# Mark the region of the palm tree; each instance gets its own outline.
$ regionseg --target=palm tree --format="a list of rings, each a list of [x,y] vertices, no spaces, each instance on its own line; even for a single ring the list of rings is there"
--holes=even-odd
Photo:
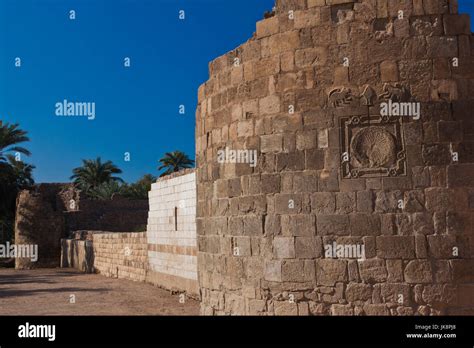
[[[83,160],[83,166],[73,169],[73,174],[70,178],[79,188],[87,193],[92,189],[94,189],[104,183],[111,181],[124,182],[121,178],[113,176],[113,174],[120,174],[123,172],[119,168],[110,161],[102,162],[99,156],[96,160]]]
[[[3,235],[4,240],[13,240],[13,228],[15,212],[15,202],[19,190],[26,188],[34,184],[32,174],[33,166],[20,161],[16,155],[19,153],[29,156],[30,152],[25,148],[17,144],[29,141],[26,131],[19,129],[19,124],[12,124],[0,122],[0,229],[4,232]],[[0,239],[0,243],[4,242]]]
[[[159,176],[162,177],[168,175],[174,172],[177,172],[183,169],[190,168],[194,167],[194,160],[192,160],[184,153],[180,151],[175,151],[170,153],[166,153],[164,157],[158,161],[163,164],[157,169],[160,170],[167,169]]]
[[[146,174],[140,179],[136,182],[132,184],[128,185],[124,185],[124,190],[123,195],[128,198],[133,199],[148,199],[148,193],[151,189],[151,185],[156,181],[156,177],[150,174]]]
[[[5,157],[7,157],[9,165],[11,169],[12,178],[13,178],[16,186],[21,189],[29,187],[33,185],[34,181],[32,177],[32,172],[35,167],[34,165],[28,164],[22,161],[18,161],[15,156],[9,154]]]
[[[28,156],[31,154],[26,148],[15,145],[20,143],[29,141],[30,140],[27,136],[27,132],[22,130],[18,128],[19,124],[13,124],[5,123],[3,126],[0,120],[0,161],[5,162],[7,161],[6,153],[13,152],[17,152]]]
[[[101,184],[95,187],[90,189],[89,196],[95,199],[102,200],[112,200],[116,194],[122,195],[124,188],[118,181],[111,180]]]

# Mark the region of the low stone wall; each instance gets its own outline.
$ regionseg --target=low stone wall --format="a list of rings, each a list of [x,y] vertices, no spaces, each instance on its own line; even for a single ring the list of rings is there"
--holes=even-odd
[[[152,189],[149,193],[149,202],[150,208],[147,231],[149,269],[146,281],[171,290],[184,290],[190,295],[198,296],[199,292],[197,277],[197,249],[195,216],[196,218],[196,199],[195,174],[193,170],[186,170],[160,179],[152,185]]]
[[[89,231],[86,236],[81,236],[87,240],[69,239],[62,239],[61,244],[62,249],[61,256],[61,267],[72,267],[88,273],[95,272],[110,277],[140,281],[145,281],[148,266],[147,255],[146,233],[114,233]]]
[[[147,270],[147,254],[146,233],[98,233],[93,235],[94,265],[95,272],[102,274],[106,276],[133,280],[138,281],[145,281]]]

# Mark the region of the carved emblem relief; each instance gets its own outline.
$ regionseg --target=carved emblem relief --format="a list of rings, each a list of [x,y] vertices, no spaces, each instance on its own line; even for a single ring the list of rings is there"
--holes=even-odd
[[[352,94],[352,90],[349,88],[341,87],[343,88],[336,88],[330,91],[328,97],[329,101],[329,105],[333,107],[340,107],[351,106],[356,99],[356,97]]]
[[[409,89],[398,83],[391,84],[387,83],[383,85],[382,92],[378,95],[374,88],[367,84],[363,89],[363,92],[359,95],[355,94],[351,88],[345,87],[337,87],[330,90],[328,94],[328,107],[339,108],[354,106],[358,105],[363,106],[373,106],[378,103],[390,100],[393,102],[409,102],[412,98]]]
[[[330,90],[328,94],[328,101],[329,107],[345,110],[340,117],[340,129],[342,174],[343,178],[385,177],[406,175],[407,169],[405,144],[402,129],[402,117],[384,116],[377,112],[376,105],[389,101],[403,103],[411,100],[410,92],[406,87],[398,83],[384,84],[381,93],[377,95],[375,89],[369,85],[364,86],[360,95],[354,94],[352,89],[347,87],[340,87]],[[360,106],[367,106],[367,111],[365,115],[352,116],[350,108],[355,106],[360,113]]]
[[[401,124],[402,120],[398,117],[382,117],[379,115],[367,116],[344,117],[340,119],[341,127],[342,174],[344,178],[385,177],[406,175],[406,159],[405,146]]]

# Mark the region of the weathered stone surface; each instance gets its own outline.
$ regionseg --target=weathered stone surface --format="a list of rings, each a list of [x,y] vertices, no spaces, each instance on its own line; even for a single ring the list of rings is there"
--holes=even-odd
[[[273,241],[273,247],[274,257],[277,259],[288,259],[295,258],[295,242],[293,237],[276,237]]]
[[[474,312],[474,306],[461,308],[444,293],[441,286],[469,286],[474,283],[469,255],[473,253],[474,207],[474,123],[472,119],[474,84],[474,40],[471,36],[468,16],[458,16],[456,0],[277,0],[275,11],[257,24],[256,33],[249,41],[210,64],[210,80],[199,89],[196,119],[196,161],[198,169],[198,239],[200,268],[220,269],[215,272],[202,272],[201,290],[235,294],[236,298],[225,310],[209,306],[209,296],[203,296],[203,312],[210,307],[213,314],[227,314],[240,308],[240,298],[244,298],[247,311],[260,314],[336,315],[433,315]],[[255,168],[244,164],[215,164],[215,153],[225,145],[229,147],[258,149],[258,163]],[[325,258],[323,244],[332,241],[350,244],[364,243],[366,260]],[[420,117],[381,117],[381,108],[387,101],[420,103]],[[227,259],[232,250],[231,240],[243,247],[243,256]],[[297,303],[290,307],[287,302],[288,292],[297,295]],[[240,58],[240,67],[233,66],[235,57]],[[453,254],[459,243],[459,256]]]
[[[315,266],[314,261],[294,260],[290,261],[282,261],[282,281],[295,282],[306,282],[311,281],[315,279]]]
[[[333,304],[331,307],[331,315],[338,316],[349,316],[354,315],[354,310],[352,306],[348,305]]]
[[[384,260],[376,259],[371,259],[369,260],[359,261],[359,269],[361,278],[364,282],[369,283],[377,283],[386,281],[388,275],[386,267]]]
[[[314,236],[316,233],[316,228],[315,217],[312,215],[283,215],[281,220],[282,230],[282,234],[290,236]]]
[[[429,248],[429,252],[432,257],[439,259],[444,259],[457,258],[460,254],[462,246],[457,241],[455,235],[429,235],[427,237]]]
[[[418,261],[414,260],[409,262],[404,271],[404,276],[407,283],[430,283],[433,281],[433,277],[431,265],[429,261],[423,260]]]
[[[390,314],[389,310],[386,305],[382,304],[368,304],[363,306],[363,309],[366,314],[366,315],[379,316],[387,316]]]
[[[317,283],[321,285],[334,286],[336,282],[343,282],[347,281],[348,277],[347,270],[347,262],[342,260],[324,259],[320,259],[316,261],[316,275]]]
[[[371,286],[367,284],[349,283],[346,290],[346,297],[347,301],[351,302],[358,301],[366,301],[372,298],[372,288]]]
[[[291,303],[288,301],[277,301],[275,302],[274,303],[274,307],[275,315],[280,316],[294,316],[298,315],[298,307],[296,303]]]
[[[317,258],[321,257],[323,248],[322,247],[322,242],[320,237],[296,237],[295,242],[295,250],[296,258],[307,259]]]
[[[311,204],[313,212],[317,214],[333,214],[335,211],[336,203],[334,194],[329,192],[319,192],[311,195]]]
[[[413,259],[415,256],[415,242],[413,237],[405,236],[380,236],[376,238],[377,248],[377,255],[379,258],[396,259]]]
[[[317,233],[320,235],[349,235],[349,228],[350,230],[349,220],[348,216],[342,215],[319,215],[317,221]]]

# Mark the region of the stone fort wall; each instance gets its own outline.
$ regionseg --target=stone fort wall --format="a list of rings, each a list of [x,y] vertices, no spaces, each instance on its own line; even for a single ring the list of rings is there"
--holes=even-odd
[[[255,35],[245,44],[209,63],[210,79],[199,88],[196,122],[198,271],[203,314],[318,315],[405,315],[474,314],[474,118],[474,41],[468,16],[457,14],[456,0],[278,0],[274,15],[257,23]],[[218,150],[257,150],[258,162],[254,168],[246,163],[218,162]],[[420,118],[382,114],[383,103],[412,103],[421,107]],[[328,255],[326,247],[334,244],[364,246],[364,259]]]

